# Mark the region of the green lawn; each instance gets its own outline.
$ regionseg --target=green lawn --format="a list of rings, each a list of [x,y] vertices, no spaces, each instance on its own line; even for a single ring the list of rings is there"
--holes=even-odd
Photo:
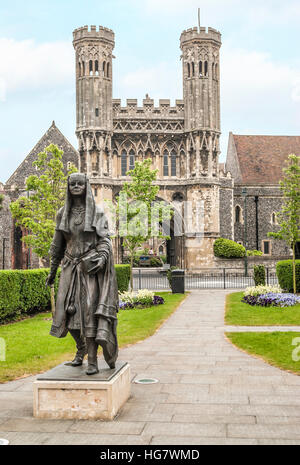
[[[51,323],[51,313],[41,313],[33,317],[14,323],[0,326],[0,338],[4,338],[6,345],[6,361],[0,361],[0,383],[45,371],[66,360],[70,360],[74,357],[75,349],[75,345],[72,338],[68,333],[67,337],[60,339],[55,338],[49,335]],[[142,309],[120,310],[118,318],[118,336],[119,346],[123,347],[129,344],[133,344],[146,338],[153,334],[161,325],[175,310],[185,297],[187,295],[177,294],[173,294],[169,292],[164,292],[157,294],[164,297],[165,304]]]
[[[292,372],[300,375],[300,361],[293,360],[293,351],[294,353],[294,358],[298,356],[300,359],[300,332],[273,332],[269,333],[265,332],[261,333],[255,332],[242,333],[232,332],[225,334],[231,342],[239,348],[251,354],[258,356],[270,364],[285,370],[293,371]],[[294,345],[292,343],[295,338],[299,338]]]
[[[243,292],[235,292],[226,296],[225,323],[229,325],[251,326],[278,325],[300,325],[300,304],[290,307],[283,308],[269,307],[251,306],[248,304],[241,302],[243,296]]]

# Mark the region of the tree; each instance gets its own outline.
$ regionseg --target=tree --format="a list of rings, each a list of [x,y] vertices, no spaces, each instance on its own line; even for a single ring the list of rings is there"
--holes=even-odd
[[[130,255],[131,271],[130,284],[133,291],[133,275],[132,270],[135,251],[145,242],[154,236],[166,239],[169,239],[169,235],[163,235],[162,229],[158,225],[168,220],[172,217],[172,207],[163,202],[159,202],[155,201],[157,195],[160,187],[153,184],[156,179],[157,171],[151,169],[151,158],[135,163],[134,169],[126,172],[131,178],[131,182],[125,182],[119,196],[117,211],[119,222],[119,234],[123,239],[123,247],[128,250]]]
[[[10,204],[11,214],[16,221],[16,225],[26,228],[28,235],[22,237],[22,241],[36,253],[43,260],[50,259],[49,254],[50,247],[55,230],[55,225],[56,213],[64,204],[67,176],[73,172],[78,171],[75,166],[71,165],[66,176],[64,173],[64,168],[62,160],[63,152],[55,144],[51,144],[39,153],[36,160],[32,164],[38,171],[38,175],[30,175],[26,181],[26,188],[27,196],[23,196]],[[54,287],[51,285],[51,306],[53,312],[54,304]]]
[[[280,188],[283,194],[283,203],[281,211],[277,215],[278,221],[280,228],[278,232],[271,232],[267,235],[276,239],[285,240],[291,248],[293,253],[293,283],[294,293],[296,293],[296,274],[295,251],[296,244],[300,239],[300,157],[293,154],[289,154],[287,167],[283,168],[284,178],[280,182]]]

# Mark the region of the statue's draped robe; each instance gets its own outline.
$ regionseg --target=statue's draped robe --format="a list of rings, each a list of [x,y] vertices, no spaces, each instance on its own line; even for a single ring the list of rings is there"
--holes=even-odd
[[[87,180],[86,198],[84,220],[79,225],[71,205],[70,195],[68,192],[65,206],[58,212],[56,229],[51,248],[51,260],[55,263],[61,263],[61,272],[54,316],[50,334],[58,338],[65,337],[70,329],[79,329],[82,337],[91,337],[96,338],[98,332],[105,329],[109,342],[106,355],[108,364],[116,361],[118,353],[117,334],[118,289],[113,259],[111,242],[109,237],[107,220],[102,210],[95,205],[90,186]],[[90,252],[95,250],[105,263],[103,268],[95,274],[90,274],[85,271],[82,261]]]

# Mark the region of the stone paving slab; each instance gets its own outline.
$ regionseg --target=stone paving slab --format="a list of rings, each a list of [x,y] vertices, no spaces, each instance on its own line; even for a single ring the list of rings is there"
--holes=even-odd
[[[84,421],[41,420],[33,418],[33,403],[32,384],[35,377],[29,377],[0,385],[0,437],[8,439],[11,444],[73,444],[118,445],[151,444],[159,445],[246,444],[300,444],[300,377],[271,366],[262,361],[238,350],[224,336],[225,331],[290,331],[300,331],[300,327],[229,327],[224,324],[224,306],[226,291],[201,290],[192,292],[165,324],[151,337],[136,345],[120,350],[120,359],[130,362],[132,377],[132,392],[130,398],[116,419],[110,422]],[[153,385],[136,385],[133,380],[140,377],[155,377],[160,382]]]

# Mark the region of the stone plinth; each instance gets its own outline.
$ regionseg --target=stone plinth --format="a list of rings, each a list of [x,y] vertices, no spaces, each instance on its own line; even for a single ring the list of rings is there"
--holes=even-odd
[[[110,369],[104,361],[99,362],[99,374],[89,376],[84,373],[88,365],[85,363],[80,367],[73,367],[62,364],[47,372],[38,376],[36,380],[33,384],[34,388],[34,417],[40,418],[57,419],[68,419],[111,420],[115,417],[120,409],[128,399],[130,395],[130,368],[129,363],[118,361],[115,369]]]

